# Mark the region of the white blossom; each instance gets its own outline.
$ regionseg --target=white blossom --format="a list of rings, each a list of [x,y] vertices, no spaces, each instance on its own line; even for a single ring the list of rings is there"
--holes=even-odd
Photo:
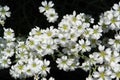
[[[41,2],[42,6],[40,7],[39,8],[39,9],[41,13],[48,10],[54,6],[54,3],[51,1],[47,2],[46,0]]]
[[[54,9],[49,9],[49,10],[44,13],[44,14],[47,18],[48,22],[50,22],[54,23],[58,18],[58,13],[56,13]]]
[[[64,71],[68,71],[69,70],[69,66],[73,63],[73,60],[72,59],[68,59],[67,56],[62,56],[61,58],[57,58],[56,62],[58,65],[57,66],[60,70],[63,69]]]
[[[6,18],[6,17],[10,17],[11,12],[8,11],[11,9],[7,6],[3,6],[5,7],[0,6],[0,19],[1,17],[4,21]]]
[[[86,40],[81,39],[80,41],[79,39],[80,50],[83,52],[90,51],[91,50],[90,45],[90,41],[88,40],[84,41]]]
[[[92,34],[93,32],[92,37],[94,39],[99,39],[102,35],[102,30],[100,26],[96,25],[94,25],[93,27],[93,31]]]
[[[49,73],[50,73],[50,69],[49,64],[50,66],[50,61],[45,59],[44,60],[41,65],[40,69],[40,73],[41,75],[46,76],[48,72]]]

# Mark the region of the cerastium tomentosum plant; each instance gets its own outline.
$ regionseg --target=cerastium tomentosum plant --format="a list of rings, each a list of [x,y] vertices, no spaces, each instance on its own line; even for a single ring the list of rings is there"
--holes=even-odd
[[[107,11],[100,15],[100,19],[98,23],[99,24],[94,25],[94,19],[90,16],[83,13],[77,14],[76,11],[73,11],[73,14],[66,14],[58,25],[58,29],[54,28],[54,26],[50,26],[50,27],[45,29],[41,29],[37,26],[34,28],[29,32],[29,36],[24,40],[15,38],[13,29],[9,28],[8,29],[4,28],[4,33],[3,37],[0,38],[0,69],[8,68],[9,66],[11,76],[15,78],[24,79],[31,77],[34,77],[34,80],[47,80],[46,76],[51,73],[50,72],[51,66],[50,61],[44,56],[51,56],[53,59],[57,64],[57,68],[64,71],[75,71],[75,69],[80,68],[84,70],[89,72],[89,74],[86,80],[112,80],[114,79],[119,80],[120,78],[120,25],[120,1],[119,4],[114,4],[114,6],[110,9],[112,10]],[[44,14],[47,18],[48,22],[50,22],[54,23],[58,18],[58,12],[57,14],[54,8],[53,9],[54,4],[52,1],[46,2],[48,1],[42,1],[42,6],[39,7],[39,11]],[[10,17],[9,7],[5,6],[6,7],[0,7],[0,20],[3,21],[1,24],[2,26],[6,16]],[[115,37],[113,38],[110,36],[105,36],[106,34],[109,35],[109,32],[113,32],[112,31],[116,33],[112,35]],[[15,56],[15,59],[12,63],[11,58],[13,56]],[[52,77],[48,77],[50,78],[48,80],[56,80]],[[81,63],[80,61],[81,59],[85,60]]]

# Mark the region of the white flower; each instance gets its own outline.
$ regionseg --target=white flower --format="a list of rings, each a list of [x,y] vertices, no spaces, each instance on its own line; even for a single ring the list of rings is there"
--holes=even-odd
[[[73,11],[73,15],[70,15],[70,23],[72,23],[72,25],[77,25],[82,23],[79,17],[79,16],[76,15],[76,11]]]
[[[4,38],[9,41],[14,41],[15,40],[14,35],[14,30],[10,28],[6,29],[5,27],[4,29]]]
[[[86,62],[82,63],[83,64],[79,67],[81,68],[87,72],[89,70],[90,70],[91,67],[89,61],[84,61]]]
[[[84,33],[82,32],[84,32],[86,27],[85,23],[81,23],[83,24],[79,24],[72,27],[75,29],[76,29],[79,35],[80,36],[82,36],[80,35]]]
[[[39,7],[40,13],[45,12],[43,11],[47,11],[53,7],[54,5],[52,1],[47,2],[46,0],[45,1],[41,1],[43,2],[41,3],[43,7]]]
[[[2,51],[1,52],[2,54],[7,57],[12,57],[15,52],[14,53],[14,49],[8,48],[6,48]]]
[[[47,67],[50,65],[50,61],[45,59],[44,60],[41,65],[40,69],[40,73],[42,76],[46,76],[48,72],[49,74],[50,71],[50,67]]]
[[[15,49],[19,51],[17,52],[22,51],[23,51],[23,52],[27,50],[28,50],[28,48],[25,43],[26,42],[20,41],[19,41],[17,45],[17,49]]]
[[[44,12],[44,14],[47,18],[48,22],[54,23],[57,19],[58,17],[58,13],[55,12],[55,9],[51,8],[55,5],[51,2],[53,1],[49,1],[48,4],[46,0],[42,2],[43,7],[39,7],[40,13]]]
[[[109,39],[108,44],[110,44],[112,48],[118,51],[119,51],[120,47],[120,34],[116,35],[115,34],[115,39]]]
[[[75,42],[76,41],[77,41],[79,34],[78,35],[77,30],[73,29],[71,29],[70,32],[70,40]]]
[[[105,24],[107,24],[111,30],[119,30],[120,29],[119,25],[120,27],[120,21],[119,23],[120,19],[119,14],[117,11],[111,10],[106,12],[105,11],[104,16]]]
[[[67,22],[63,21],[59,23],[58,26],[59,26],[58,29],[63,32],[69,32],[71,28],[71,25]]]
[[[52,38],[56,36],[57,34],[57,30],[53,28],[55,27],[51,26],[50,27],[49,29],[48,27],[45,31],[44,29],[44,35],[43,33],[44,37],[48,38]]]
[[[103,33],[107,33],[108,32],[110,28],[109,27],[106,23],[106,22],[108,19],[107,20],[105,16],[102,15],[104,14],[100,15],[100,19],[98,23],[100,27],[101,25],[103,32]]]
[[[105,49],[105,46],[99,45],[98,49],[99,49],[100,52],[94,52],[94,56],[96,54],[97,55],[95,59],[97,63],[101,64],[106,61],[105,60],[105,59],[108,55],[109,54],[113,53],[112,52],[110,48]]]
[[[112,80],[112,78],[110,78],[110,76],[111,72],[107,71],[104,67],[105,66],[99,66],[98,69],[98,73],[97,71],[93,72],[93,77],[98,80]]]
[[[110,28],[113,30],[119,30],[120,29],[119,25],[120,27],[120,21],[119,23],[120,19],[119,17],[115,17],[114,14],[110,20],[111,21]]]
[[[58,35],[58,42],[61,46],[65,47],[66,45],[69,41],[70,36],[67,32],[66,34],[61,33],[59,34]]]
[[[102,35],[102,30],[100,26],[96,25],[94,25],[93,27],[93,31],[92,34],[93,32],[92,37],[94,39],[99,39]]]
[[[114,4],[113,7],[112,7],[116,14],[119,15],[120,13],[120,1],[119,4]]]
[[[98,56],[98,54],[92,53],[94,54],[90,54],[89,56],[90,60],[89,58],[89,64],[90,66],[95,65],[97,61],[96,60]]]
[[[114,11],[115,10],[119,10],[120,6],[120,5],[119,6],[120,3],[119,1],[119,4],[115,4],[113,6]]]
[[[28,59],[29,56],[28,51],[18,51],[17,53],[16,51],[16,56],[15,57],[19,59]]]
[[[54,49],[55,51],[57,49],[57,45],[54,43],[53,39],[51,39],[43,41],[46,43],[43,43],[42,47],[44,50],[43,55],[47,55],[48,54],[49,55],[54,53]]]
[[[68,66],[70,66],[69,69],[70,67],[70,71],[76,71],[74,70],[78,68],[80,63],[79,60],[73,59],[69,59],[69,63],[72,64]]]
[[[36,25],[36,27],[32,29],[29,33],[30,36],[34,36],[36,38],[37,36],[37,38],[43,34],[43,30],[42,30],[38,27]]]
[[[27,74],[26,76],[27,68],[26,69],[27,65],[25,63],[28,61],[24,59],[25,60],[18,60],[18,62],[14,65],[11,66],[10,72],[11,76],[15,78],[16,79],[17,78],[21,78],[19,79],[23,78],[26,78]]]
[[[81,13],[76,16],[83,22],[85,22],[85,16],[87,16],[83,13]]]
[[[11,9],[7,6],[1,7],[0,5],[0,16],[4,21],[6,19],[6,15],[8,17],[10,17],[11,12],[9,12],[9,9]]]
[[[20,77],[18,73],[13,70],[13,65],[11,70],[10,68],[10,75],[16,79]]]
[[[25,71],[25,66],[23,64],[19,63],[14,66],[15,68],[14,67],[15,71],[16,71],[20,74],[23,74],[21,73]]]
[[[10,73],[15,79],[18,78],[25,78],[24,72],[26,71],[26,66],[21,62],[19,62],[17,63],[11,67],[10,72]]]
[[[90,51],[91,50],[90,46],[90,42],[91,41],[87,40],[86,41],[82,39],[78,41],[80,42],[79,43],[81,52],[83,52]]]
[[[33,59],[29,59],[28,62],[28,66],[30,69],[32,73],[36,74],[40,72],[40,69],[42,65],[42,61],[37,59],[37,58]]]
[[[5,56],[3,56],[0,60],[0,68],[8,68],[10,66],[11,62],[9,58]]]
[[[110,67],[114,68],[114,66],[120,62],[120,56],[118,52],[117,51],[113,51],[112,54],[108,54],[105,58],[105,59],[108,63],[110,66]]]
[[[87,39],[90,37],[91,37],[91,36],[93,33],[93,29],[89,28],[86,28],[82,35]]]
[[[26,44],[29,48],[34,49],[35,49],[38,42],[38,41],[33,38],[34,37],[29,37],[26,42]]]
[[[44,14],[47,18],[48,22],[50,22],[54,23],[58,18],[58,13],[56,13],[54,9],[51,9],[47,10]]]
[[[67,58],[67,56],[62,56],[61,58],[57,58],[56,62],[58,65],[57,66],[60,70],[63,69],[64,71],[68,71],[69,70],[69,66],[72,64],[73,60]]]
[[[65,45],[69,47],[66,48],[68,49],[67,54],[69,55],[73,54],[71,53],[78,53],[79,51],[79,44],[75,42],[70,42],[67,44]],[[65,53],[64,50],[63,52]],[[69,54],[70,52],[71,54]]]
[[[35,50],[37,51],[37,55],[38,54],[41,56],[47,55],[45,54],[47,53],[43,54],[44,50],[42,45],[44,44],[40,43],[38,45],[37,43]]]
[[[120,78],[120,64],[116,64],[118,65],[115,65],[114,70],[110,77],[114,79],[115,78],[117,79],[115,80],[119,80]],[[115,69],[116,66],[118,69]]]

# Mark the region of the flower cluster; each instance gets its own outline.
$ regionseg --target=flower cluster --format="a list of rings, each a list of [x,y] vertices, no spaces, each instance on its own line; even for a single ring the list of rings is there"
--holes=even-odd
[[[15,45],[16,45],[14,41],[15,41],[14,34],[14,32],[11,28],[9,29],[4,28],[4,37],[0,37],[0,67],[1,69],[10,67],[11,63],[11,59],[10,58],[14,55],[15,49]]]
[[[56,13],[54,7],[53,9],[54,3],[51,1],[47,2],[46,0],[44,1],[42,1],[42,6],[40,7],[39,8],[40,13],[44,13],[44,14],[47,18],[48,22],[54,23],[57,19],[58,17],[58,13]]]
[[[0,6],[0,23],[3,27],[4,26],[6,18],[6,17],[10,17],[11,12],[8,10],[11,9],[7,6],[2,6],[4,7]]]
[[[100,25],[103,31],[103,34],[105,34],[108,36],[104,36],[101,40],[101,42],[98,46],[96,51],[89,55],[89,58],[87,59],[86,60],[82,65],[83,65],[83,69],[90,72],[88,78],[85,79],[88,80],[119,80],[120,78],[120,53],[119,55],[120,51],[120,41],[119,43],[120,36],[119,32],[120,28],[120,19],[119,21],[120,13],[120,1],[119,4],[114,4],[114,5],[111,9],[111,10],[104,12],[100,17],[100,21],[98,23],[99,27]],[[107,33],[110,33],[108,32],[114,33],[112,38],[112,35],[109,37]],[[107,40],[104,40],[105,39]]]
[[[34,76],[35,79],[37,75],[38,78],[39,80],[39,78],[38,74],[39,76],[41,73],[41,77],[46,77],[47,73],[49,73],[50,69],[50,67],[48,67],[50,63],[50,62],[45,59],[44,60],[44,61],[37,58],[33,59],[34,58],[31,58],[27,59],[20,59],[19,62],[18,60],[16,64],[12,66],[10,70],[10,74],[16,79],[18,78],[23,79],[25,78]]]
[[[18,78],[22,79],[30,77],[34,77],[34,80],[38,80],[39,79],[43,80],[47,80],[51,67],[50,60],[45,56],[48,56],[52,58],[56,63],[57,67],[59,70],[68,71],[75,71],[75,69],[80,68],[90,73],[86,79],[87,80],[112,80],[114,79],[119,80],[120,78],[120,25],[120,20],[119,22],[120,14],[120,1],[119,4],[114,4],[114,6],[110,9],[112,10],[107,11],[100,15],[100,19],[98,23],[99,24],[94,24],[94,19],[90,16],[83,13],[81,13],[77,14],[76,11],[73,11],[73,14],[65,15],[61,21],[58,25],[58,29],[54,28],[54,26],[50,26],[50,27],[45,29],[41,29],[37,26],[30,31],[28,36],[27,39],[20,39],[14,38],[14,31],[10,28],[8,29],[4,28],[4,36],[0,38],[0,68],[6,68],[10,67],[10,75],[16,79]],[[44,15],[46,15],[49,22],[54,22],[58,19],[58,15],[52,7],[55,5],[51,1],[47,3],[47,1],[43,1],[42,3],[43,7],[39,7],[40,13],[44,12]],[[14,64],[11,65],[11,60],[10,58],[14,55],[15,59]],[[109,32],[113,32],[112,36],[109,36]],[[52,76],[48,80],[55,80]],[[84,61],[82,62],[79,60],[83,59]]]
[[[41,75],[41,77],[46,77],[50,70],[49,64],[50,66],[50,61],[45,59],[44,60],[44,56],[49,55],[53,55],[55,49],[56,51],[57,47],[57,46],[53,38],[57,35],[56,34],[57,30],[55,29],[51,26],[52,27],[45,29],[47,30],[40,30],[40,28],[39,27],[33,28],[29,34],[29,37],[25,40],[27,41],[18,41],[17,44],[16,49],[16,53],[15,58],[16,56],[17,63],[11,67],[10,74],[15,78],[22,78],[31,77],[35,75]]]

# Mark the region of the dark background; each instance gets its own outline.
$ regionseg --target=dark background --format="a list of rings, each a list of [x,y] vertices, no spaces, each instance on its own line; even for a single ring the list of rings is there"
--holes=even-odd
[[[57,28],[58,27],[57,25],[61,20],[63,16],[63,15],[68,14],[73,14],[71,13],[75,10],[78,13],[83,13],[91,15],[95,20],[95,23],[97,23],[99,19],[99,15],[104,12],[108,10],[110,10],[114,3],[118,3],[120,1],[118,0],[51,0],[55,5],[54,7],[59,16],[59,18],[54,24],[50,23],[47,22],[46,18],[43,14],[39,13],[38,7],[41,6],[41,1],[44,1],[42,0],[0,0],[0,5],[2,6],[6,5],[10,7],[10,9],[11,13],[12,13],[10,18],[7,18],[5,25],[6,28],[10,28],[9,27],[15,30],[16,37],[19,36],[27,36],[29,32],[33,27],[38,26],[43,29],[44,29],[52,25]],[[82,70],[80,69],[75,70],[77,71],[71,72],[65,72],[61,70],[61,71],[57,69],[57,68],[53,66],[51,70],[51,72],[50,76],[52,76],[56,78],[56,80],[85,80],[85,78],[88,74]],[[10,77],[8,68],[3,70],[0,70],[0,80],[14,80],[14,79]],[[0,35],[4,34],[3,33],[3,30],[1,25],[0,27]]]

